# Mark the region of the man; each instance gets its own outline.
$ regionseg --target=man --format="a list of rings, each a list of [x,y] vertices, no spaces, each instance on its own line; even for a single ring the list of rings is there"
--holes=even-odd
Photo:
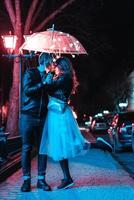
[[[39,58],[39,66],[36,68],[31,68],[27,70],[26,71],[24,75],[23,84],[22,106],[21,113],[20,132],[22,136],[22,169],[24,182],[23,183],[21,189],[22,192],[27,192],[31,190],[31,153],[32,147],[35,141],[37,142],[37,150],[39,150],[40,142],[42,134],[44,124],[47,112],[47,105],[48,101],[47,94],[45,87],[42,83],[44,78],[46,74],[44,69],[50,65],[52,61],[52,57],[51,55],[46,53],[42,53]],[[45,175],[47,163],[47,156],[43,155],[38,155],[38,175],[37,188],[41,188],[46,191],[50,191],[51,190],[50,186],[46,183],[45,179]]]

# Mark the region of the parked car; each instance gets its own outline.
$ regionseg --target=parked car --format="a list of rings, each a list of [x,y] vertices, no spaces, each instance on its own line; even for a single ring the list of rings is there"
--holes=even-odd
[[[132,127],[134,126],[132,126],[134,122],[134,112],[126,112],[122,113],[119,113],[114,116],[109,129],[108,128],[108,133],[111,143],[113,146],[114,153],[115,152],[121,151],[126,147],[132,147],[132,134],[134,129]]]
[[[134,123],[132,123],[132,149],[134,153]]]
[[[108,124],[104,117],[96,117],[98,118],[93,118],[90,128],[92,132],[95,132],[98,131],[96,132],[100,131],[104,131],[108,129]]]

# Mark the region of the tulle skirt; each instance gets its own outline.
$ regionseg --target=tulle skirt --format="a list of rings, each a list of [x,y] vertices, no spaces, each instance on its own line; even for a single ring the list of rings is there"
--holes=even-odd
[[[53,111],[55,110],[48,109],[48,113],[46,119],[46,120],[43,131],[39,154],[43,154],[48,155],[50,158],[51,156],[53,160],[57,161],[70,158],[79,155],[86,153],[88,149],[89,145],[88,141],[83,137],[80,131],[76,120],[73,115],[71,108],[67,105],[65,110],[64,113]],[[56,102],[56,98],[54,98],[55,100]]]

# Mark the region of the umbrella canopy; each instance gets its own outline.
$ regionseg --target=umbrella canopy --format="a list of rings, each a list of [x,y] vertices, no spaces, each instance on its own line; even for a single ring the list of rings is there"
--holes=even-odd
[[[26,50],[38,52],[44,52],[58,54],[87,54],[87,53],[82,44],[73,36],[67,33],[62,32],[58,31],[46,30],[48,31],[33,33],[24,44],[20,47],[20,50]]]

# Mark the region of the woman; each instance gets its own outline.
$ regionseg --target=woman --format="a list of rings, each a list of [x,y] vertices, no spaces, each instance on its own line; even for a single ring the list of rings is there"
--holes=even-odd
[[[53,160],[60,162],[60,165],[63,172],[64,178],[61,183],[58,187],[58,189],[64,189],[74,185],[74,183],[70,174],[69,169],[68,162],[68,158],[74,157],[83,153],[87,149],[88,143],[82,136],[77,123],[74,117],[71,109],[68,105],[68,101],[71,94],[75,92],[78,83],[76,80],[75,72],[72,68],[70,61],[64,57],[60,57],[56,62],[55,72],[53,76],[52,73],[48,73],[48,75],[44,83],[48,86],[49,95],[48,112],[43,132],[41,144],[40,149],[40,154],[44,154],[49,156],[53,158]]]

